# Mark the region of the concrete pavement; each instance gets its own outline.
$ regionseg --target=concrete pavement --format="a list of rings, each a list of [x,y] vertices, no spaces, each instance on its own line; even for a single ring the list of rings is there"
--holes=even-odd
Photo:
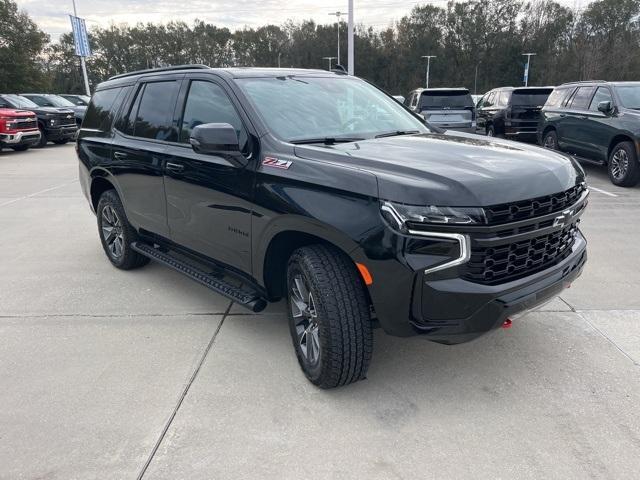
[[[612,186],[601,169],[587,166],[593,196],[582,224],[589,241],[589,261],[584,274],[561,298],[514,322],[514,327],[453,348],[416,339],[397,339],[376,331],[373,362],[367,380],[335,391],[320,391],[307,382],[297,366],[282,305],[271,305],[265,314],[252,315],[174,272],[153,264],[137,271],[123,272],[111,267],[101,250],[94,218],[80,192],[73,146],[50,146],[43,150],[0,153],[0,407],[0,479],[91,479],[380,478],[636,479],[640,462],[640,256],[632,252],[640,236],[640,188],[623,189]]]

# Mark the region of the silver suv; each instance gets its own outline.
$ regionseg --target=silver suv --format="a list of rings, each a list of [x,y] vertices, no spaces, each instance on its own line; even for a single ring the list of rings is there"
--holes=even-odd
[[[447,130],[452,130],[475,133],[476,127],[476,113],[474,103],[468,89],[464,88],[431,88],[429,89],[417,89],[411,92],[405,103],[410,109],[421,115],[431,124]]]

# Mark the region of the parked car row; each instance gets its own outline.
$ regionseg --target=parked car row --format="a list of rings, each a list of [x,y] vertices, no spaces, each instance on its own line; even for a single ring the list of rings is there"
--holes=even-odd
[[[43,147],[50,141],[60,145],[75,139],[79,127],[86,111],[86,106],[78,105],[61,96],[49,94],[0,94],[0,149],[6,147],[18,151],[25,150],[33,146]]]
[[[565,152],[581,160],[593,162],[607,167],[610,179],[615,185],[629,187],[640,183],[640,82],[621,82],[588,81],[563,84],[558,87],[500,87],[487,92],[475,102],[466,88],[443,88],[417,89],[410,93],[404,103],[408,108],[421,115],[431,124],[449,130],[475,133],[517,140],[537,142],[544,147]]]

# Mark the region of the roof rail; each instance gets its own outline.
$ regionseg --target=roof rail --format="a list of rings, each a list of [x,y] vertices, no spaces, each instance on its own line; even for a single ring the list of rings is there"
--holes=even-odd
[[[210,67],[205,65],[197,64],[192,64],[190,65],[180,65],[148,69],[134,71],[121,74],[110,77],[109,80],[117,79],[132,76],[149,73],[161,72],[179,70],[202,69],[210,69]]]
[[[563,83],[562,85],[578,84],[591,83],[607,83],[607,81],[605,80],[583,80],[581,81],[576,81]]]

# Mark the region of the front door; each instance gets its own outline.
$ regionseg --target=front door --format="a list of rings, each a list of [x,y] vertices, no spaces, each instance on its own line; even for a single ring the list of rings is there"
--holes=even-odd
[[[233,102],[221,83],[213,82],[210,75],[202,78],[194,77],[183,82],[179,103],[182,114],[180,115],[179,142],[170,146],[167,152],[169,156],[165,172],[165,185],[169,226],[173,242],[246,273],[251,273],[251,224],[254,171],[255,163],[250,163],[245,169],[234,166],[223,157],[195,153],[189,143],[190,131],[198,125],[210,123],[228,123],[235,127],[243,151],[248,157],[252,147],[247,128]]]

